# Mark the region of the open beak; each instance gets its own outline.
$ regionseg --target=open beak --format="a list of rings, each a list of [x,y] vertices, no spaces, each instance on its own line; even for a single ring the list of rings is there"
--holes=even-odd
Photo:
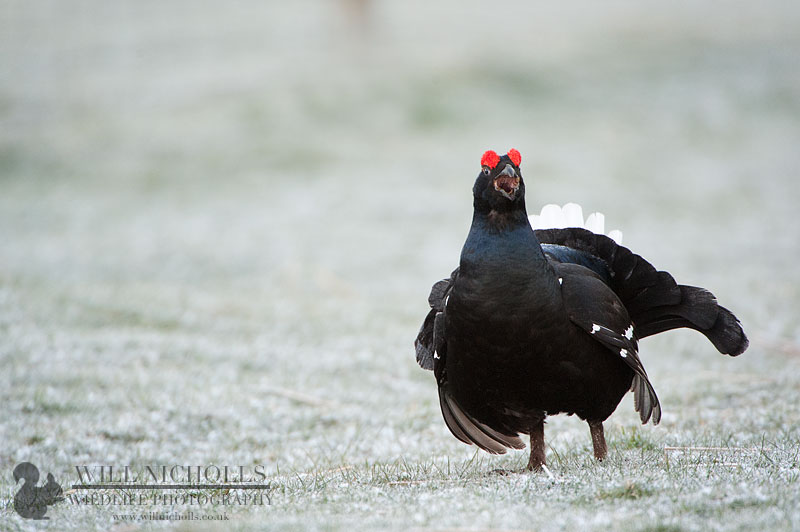
[[[519,188],[520,178],[516,173],[512,165],[511,164],[507,164],[503,171],[494,179],[494,185],[495,189],[507,198],[511,200],[514,199]]]

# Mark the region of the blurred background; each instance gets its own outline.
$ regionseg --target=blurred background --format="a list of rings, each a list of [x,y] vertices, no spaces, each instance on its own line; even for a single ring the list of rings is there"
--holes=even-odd
[[[423,317],[430,285],[454,269],[471,219],[471,189],[483,150],[520,149],[530,213],[547,203],[579,202],[587,213],[605,212],[607,229],[622,229],[625,244],[683,283],[708,287],[741,318],[754,343],[751,351],[735,361],[718,356],[702,336],[686,331],[644,342],[641,354],[665,405],[666,429],[718,408],[746,438],[753,417],[712,401],[701,408],[690,401],[715,392],[767,407],[775,385],[799,386],[781,371],[797,367],[800,337],[800,222],[800,4],[782,1],[717,3],[452,1],[301,0],[292,2],[4,1],[0,7],[0,318],[3,415],[0,426],[0,469],[26,459],[64,469],[75,463],[158,461],[249,463],[304,468],[340,451],[373,460],[440,455],[471,456],[471,451],[451,438],[439,416],[433,377],[415,366],[412,342]],[[584,426],[567,419],[548,437],[584,442]],[[613,419],[635,425],[633,409],[625,402]]]

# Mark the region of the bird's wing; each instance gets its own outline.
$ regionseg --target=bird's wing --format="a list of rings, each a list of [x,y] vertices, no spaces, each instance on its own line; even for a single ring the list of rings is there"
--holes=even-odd
[[[447,299],[460,270],[456,269],[448,279],[444,279],[434,284],[429,295],[429,304],[431,308],[422,325],[415,341],[416,355],[417,361],[422,368],[434,371],[438,386],[441,411],[447,426],[456,438],[467,444],[474,444],[491,454],[504,454],[508,448],[521,449],[526,446],[518,436],[501,433],[478,421],[460,407],[458,403],[448,390],[446,368],[445,314]]]
[[[478,421],[462,409],[453,396],[448,392],[446,384],[446,376],[439,381],[438,389],[442,414],[448,428],[456,438],[467,444],[474,444],[491,454],[506,454],[507,448],[522,449],[526,446],[518,436],[501,433]]]
[[[634,393],[634,405],[643,424],[652,418],[653,424],[658,424],[661,417],[661,409],[659,401],[638,354],[638,344],[634,326],[625,307],[617,296],[606,284],[601,277],[588,268],[578,264],[551,261],[560,284],[565,307],[571,321],[621,360],[633,370],[634,376],[631,389]]]
[[[546,255],[554,262],[579,264],[593,271],[613,290],[625,307],[636,326],[638,339],[669,330],[682,327],[695,329],[705,335],[721,353],[736,356],[747,350],[749,342],[738,319],[727,309],[719,305],[713,294],[703,288],[681,285],[666,271],[657,271],[648,261],[606,236],[580,228],[540,229],[534,231]]]
[[[416,359],[418,363],[423,369],[434,370],[435,361],[440,360],[444,353],[444,313],[446,302],[459,271],[457,268],[448,279],[441,280],[434,284],[428,298],[429,305],[431,309],[423,322],[415,341]]]

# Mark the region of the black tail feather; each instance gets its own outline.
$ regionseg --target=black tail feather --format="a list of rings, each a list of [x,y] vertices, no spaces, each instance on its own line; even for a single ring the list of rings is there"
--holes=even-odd
[[[463,411],[456,401],[441,385],[439,391],[440,405],[443,416],[448,427],[454,436],[463,442],[469,444],[474,444],[492,454],[504,454],[509,447],[515,449],[522,449],[526,446],[518,436],[505,434],[499,432],[484,424],[479,422]]]
[[[697,330],[706,336],[720,353],[737,356],[745,351],[749,344],[740,322],[729,310],[720,306],[712,293],[702,288],[680,285],[681,299],[679,304],[655,306],[632,318],[636,326],[637,337],[643,338],[665,331],[683,327]]]
[[[631,315],[637,315],[655,306],[673,305],[681,302],[681,290],[670,273],[663,271],[654,271],[649,274],[650,285],[643,279],[637,279],[639,282],[639,287],[645,286],[638,291],[635,291],[633,296],[629,298],[626,303],[626,307]]]
[[[740,322],[735,315],[725,308],[720,306],[718,315],[714,326],[710,329],[706,331],[702,331],[721,353],[733,356],[737,356],[743,353],[749,347],[749,340],[744,332]]]
[[[665,305],[657,303],[650,305],[643,311],[638,313],[634,319],[637,326],[637,332],[640,338],[645,337],[641,328],[652,322],[657,322],[665,318],[682,318],[687,321],[698,330],[710,329],[715,324],[719,308],[716,299],[710,292],[702,288],[679,285],[680,296],[677,302]],[[650,290],[656,290],[657,286]]]
[[[635,333],[638,338],[644,338],[665,331],[684,327],[696,330],[704,334],[721,353],[736,356],[747,350],[749,342],[738,319],[727,309],[719,305],[713,294],[703,288],[679,285],[668,272],[658,271],[642,257],[619,245],[608,237],[577,228],[538,230],[534,231],[541,243],[565,246],[588,253],[603,260],[608,268],[609,284],[626,307],[635,326]]]

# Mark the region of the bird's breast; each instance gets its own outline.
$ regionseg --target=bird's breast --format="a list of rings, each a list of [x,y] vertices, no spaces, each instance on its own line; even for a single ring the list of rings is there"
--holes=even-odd
[[[500,269],[484,269],[481,275],[460,275],[456,282],[446,303],[447,331],[448,343],[453,341],[458,345],[472,344],[471,350],[506,352],[517,350],[530,350],[530,344],[536,341],[538,334],[568,321],[556,280],[534,275],[529,271],[524,275]]]

